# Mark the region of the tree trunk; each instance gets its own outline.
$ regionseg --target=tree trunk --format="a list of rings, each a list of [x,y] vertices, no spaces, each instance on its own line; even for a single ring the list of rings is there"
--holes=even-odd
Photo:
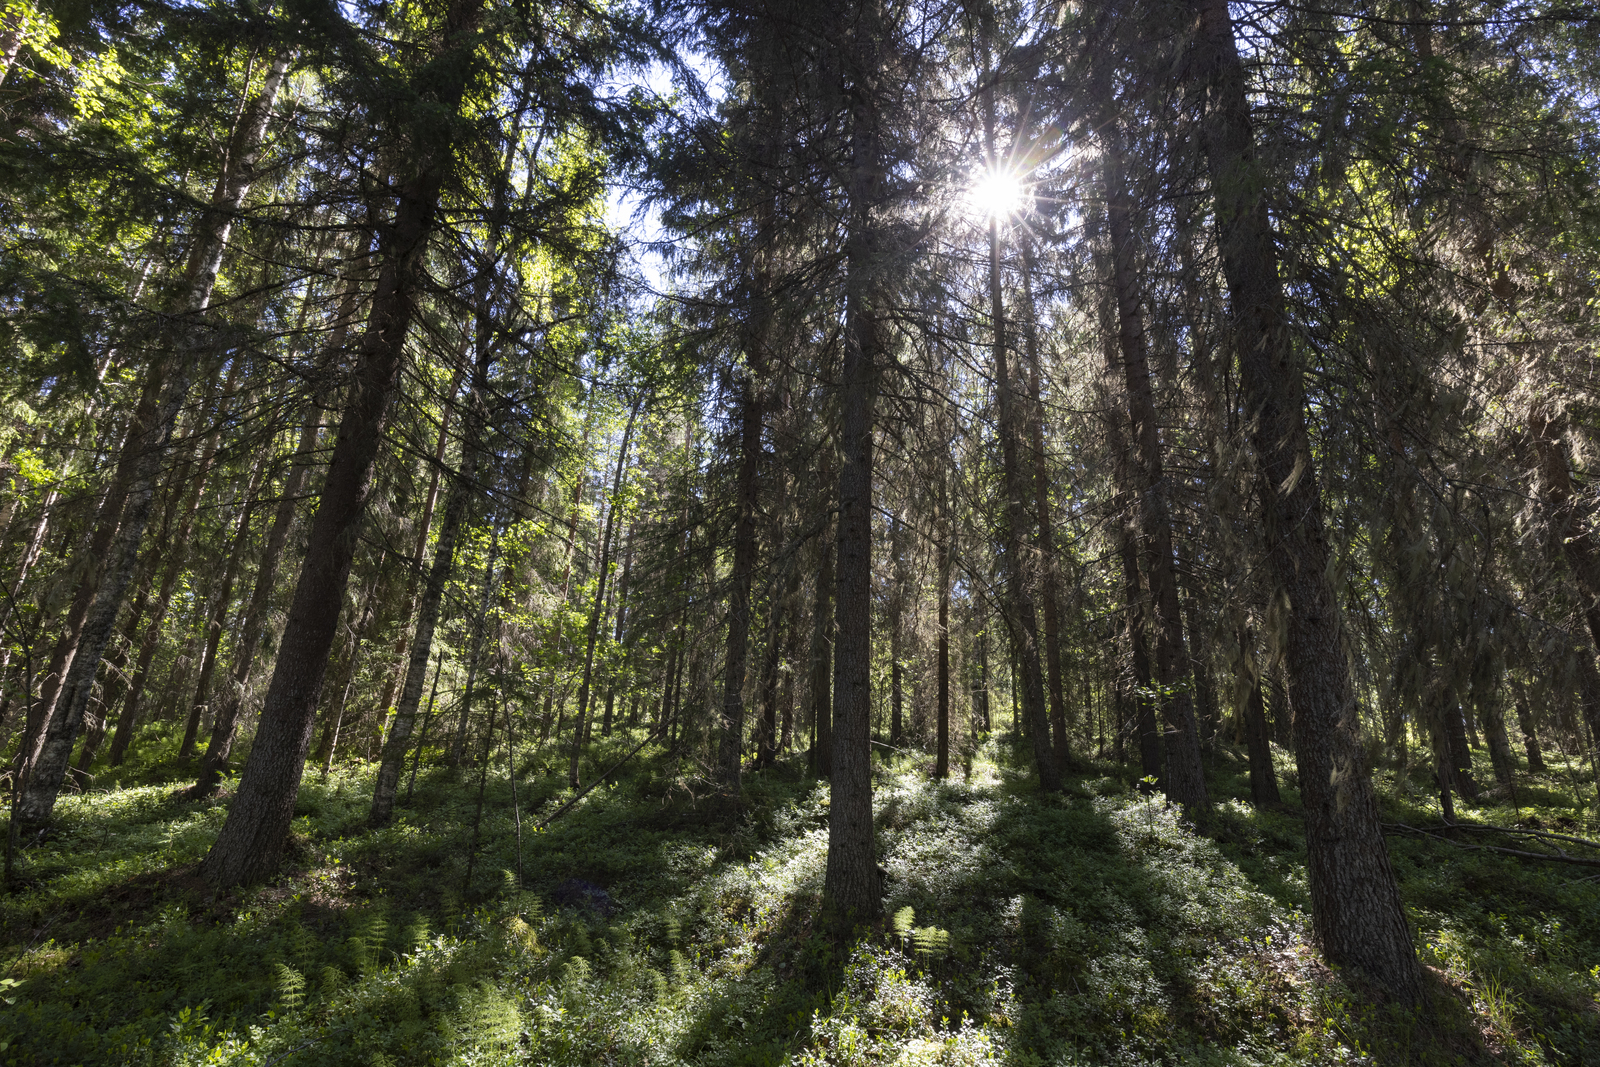
[[[1479,797],[1479,788],[1472,774],[1472,762],[1462,704],[1451,689],[1442,707],[1454,784],[1466,801],[1477,804]]]
[[[824,897],[837,927],[871,923],[880,914],[882,889],[875,858],[870,757],[873,455],[874,415],[878,390],[881,340],[878,273],[883,267],[876,220],[884,180],[878,93],[888,26],[880,0],[863,0],[850,22],[846,47],[850,150],[846,196],[848,216],[845,244],[845,325],[839,395],[838,451],[842,462],[838,483],[833,719],[831,734],[831,797]]]
[[[408,651],[419,601],[419,594],[425,572],[426,552],[439,492],[452,419],[462,375],[458,371],[452,379],[441,415],[439,431],[421,516],[417,524],[417,535],[404,597],[399,635],[396,639],[393,654],[394,667],[389,673],[384,693],[379,706],[385,715],[394,703],[408,673],[409,663]]]
[[[1013,680],[1020,688],[1020,709],[1027,739],[1031,741],[1042,791],[1055,792],[1061,788],[1060,772],[1052,745],[1046,708],[1037,616],[1033,595],[1030,567],[1028,504],[1035,498],[1029,471],[1022,467],[1023,412],[1011,380],[1002,277],[1000,221],[997,215],[989,220],[989,290],[993,361],[1005,504],[1003,539],[1008,629],[1019,661],[1020,675]],[[984,90],[984,118],[987,155],[991,168],[1000,166],[996,138],[993,87]]]
[[[264,632],[280,559],[291,529],[301,493],[314,458],[320,425],[320,406],[314,402],[306,406],[299,441],[289,467],[257,567],[252,594],[241,619],[229,684],[214,719],[211,732],[191,796],[201,798],[211,795],[218,786],[232,750],[244,696],[252,672],[255,656]]]
[[[1123,573],[1124,594],[1126,603],[1126,631],[1131,659],[1133,699],[1135,713],[1134,724],[1138,736],[1141,770],[1145,778],[1155,778],[1158,787],[1164,787],[1165,779],[1161,738],[1156,719],[1148,650],[1146,640],[1144,597],[1140,584],[1136,543],[1132,531],[1123,523],[1119,528],[1118,545]]]
[[[469,383],[458,472],[446,472],[449,482],[433,556],[415,612],[415,629],[409,645],[409,660],[400,696],[385,738],[368,817],[369,826],[376,828],[388,824],[427,677],[427,669],[446,589],[454,573],[456,550],[476,488],[476,473],[483,449],[491,351],[487,346],[480,346]],[[441,458],[445,431],[441,426],[440,448]],[[420,547],[426,531],[418,538]]]
[[[1518,699],[1516,704],[1519,726],[1522,732],[1530,773],[1546,773],[1548,769],[1543,757],[1531,711],[1526,699]]]
[[[213,886],[224,887],[260,880],[276,869],[290,825],[330,651],[393,394],[398,386],[406,339],[424,272],[424,258],[445,177],[452,160],[452,145],[442,140],[414,147],[416,172],[401,185],[393,222],[381,240],[381,268],[347,406],[340,427],[254,743],[226,821],[200,871]],[[471,64],[459,61],[435,76],[433,95],[441,112],[454,115],[465,92]],[[443,48],[453,48],[477,16],[482,0],[454,0],[444,22]]]
[[[1040,573],[1040,597],[1042,604],[1046,673],[1053,747],[1058,768],[1067,768],[1073,763],[1067,736],[1067,716],[1060,635],[1059,563],[1049,498],[1049,482],[1043,428],[1042,362],[1039,350],[1036,306],[1032,286],[1034,267],[1031,241],[1025,236],[1022,240],[1023,266],[1022,279],[1024,303],[1022,321],[1025,353],[1028,365],[1028,420],[1031,445],[1035,516]]]
[[[192,757],[202,715],[210,702],[211,679],[224,630],[224,625],[232,599],[233,585],[249,539],[249,526],[258,502],[257,493],[265,465],[259,463],[252,474],[228,556],[206,627],[206,638],[195,691],[178,757],[181,761]]]
[[[892,576],[887,605],[891,671],[890,698],[891,711],[889,744],[898,748],[902,738],[903,724],[902,619],[908,579],[904,562],[903,523],[897,511],[890,518],[890,545]]]
[[[359,668],[361,647],[365,633],[373,617],[375,595],[387,556],[387,550],[380,550],[379,558],[373,568],[371,579],[363,595],[357,617],[350,629],[348,654],[344,667],[344,678],[338,686],[338,699],[331,712],[324,715],[324,728],[315,752],[315,759],[320,765],[322,778],[326,778],[330,772],[350,694]]]
[[[190,472],[187,463],[180,465],[179,486],[187,485],[185,498],[181,492],[173,498],[175,504],[187,499],[187,506],[176,528],[172,529],[170,509],[159,527],[160,538],[159,547],[164,568],[158,590],[152,602],[148,589],[135,611],[149,616],[135,669],[129,683],[111,753],[112,766],[120,765],[140,720],[141,705],[163,634],[167,614],[188,561],[187,550],[190,536],[214,462],[219,441],[218,435],[214,430],[208,437],[196,471]]]
[[[1255,664],[1254,641],[1248,629],[1240,631],[1240,681],[1244,688],[1245,698],[1241,711],[1248,755],[1252,802],[1256,807],[1278,807],[1282,802],[1276,779],[1264,709],[1261,673]]]
[[[579,763],[584,743],[596,645],[603,614],[610,566],[611,548],[617,513],[622,503],[621,490],[626,470],[627,456],[636,419],[644,400],[642,393],[634,402],[620,443],[607,516],[601,540],[599,566],[596,590],[587,629],[583,674],[578,696],[574,733],[569,765],[569,787],[579,789]],[[733,787],[736,796],[738,787],[736,782]]]
[[[147,419],[135,419],[118,466],[116,481],[128,489],[108,559],[41,747],[17,807],[17,818],[24,823],[38,823],[49,818],[89,701],[100,662],[130,581],[174,425],[207,342],[197,316],[207,308],[233,221],[253,181],[254,169],[276,94],[288,67],[290,56],[282,53],[274,60],[261,89],[242,110],[209,207],[198,224],[182,280],[172,302],[174,330],[169,356],[152,364],[146,390],[154,394]]]
[[[1142,571],[1150,592],[1155,636],[1155,676],[1161,687],[1167,793],[1198,821],[1203,821],[1209,808],[1191,692],[1192,676],[1184,634],[1176,575],[1164,451],[1160,437],[1141,308],[1132,203],[1123,176],[1120,132],[1113,120],[1102,128],[1107,147],[1104,160],[1108,224],[1112,253],[1111,287],[1117,315],[1120,362],[1132,435],[1132,460],[1126,467],[1134,476],[1135,512],[1142,551]]]
[[[810,653],[811,673],[809,685],[814,741],[812,757],[814,773],[823,779],[831,778],[832,765],[831,714],[832,647],[834,635],[832,601],[835,583],[834,560],[834,539],[826,529],[822,535],[821,560],[816,572],[812,619],[813,627]]]
[[[1315,468],[1305,427],[1303,373],[1291,338],[1264,192],[1264,175],[1255,155],[1245,73],[1234,38],[1226,0],[1188,0],[1196,21],[1190,75],[1206,97],[1202,134],[1214,203],[1217,243],[1229,292],[1242,390],[1258,464],[1264,524],[1272,568],[1289,601],[1287,649],[1299,776],[1306,817],[1309,886],[1314,931],[1329,961],[1362,970],[1407,1004],[1422,1000],[1421,974],[1380,826],[1377,804],[1364,760],[1357,704],[1351,687],[1336,600],[1328,576],[1329,553]]]
[[[743,687],[745,680],[751,617],[751,595],[758,548],[756,525],[759,491],[763,405],[758,396],[753,367],[739,380],[739,464],[736,479],[732,571],[730,578],[727,643],[722,694],[718,772],[721,789],[736,799],[740,794],[740,764],[743,747],[744,719]]]
[[[938,547],[937,571],[939,584],[938,593],[937,658],[938,691],[935,778],[946,779],[949,773],[950,706],[949,621],[950,552],[947,541],[941,541]],[[946,538],[949,534],[947,528],[943,533]]]
[[[1484,730],[1493,768],[1497,782],[1515,797],[1514,760],[1502,710],[1496,694],[1490,693],[1478,703],[1484,722]]]

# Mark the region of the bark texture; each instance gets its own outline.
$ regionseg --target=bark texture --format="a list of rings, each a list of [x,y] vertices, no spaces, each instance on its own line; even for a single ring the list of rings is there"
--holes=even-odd
[[[393,222],[381,238],[380,271],[348,401],[342,419],[252,750],[225,824],[200,870],[209,883],[221,887],[257,881],[275,872],[289,828],[360,525],[372,484],[373,468],[400,375],[406,338],[424,273],[424,256],[453,149],[443,140],[417,147],[416,170],[401,184]],[[431,73],[433,103],[446,114],[455,114],[464,95],[471,66],[463,59]],[[460,45],[453,39],[468,30],[480,10],[482,0],[454,0],[441,28],[440,53]]]
[[[1421,1002],[1421,974],[1380,827],[1376,799],[1366,766],[1335,598],[1327,575],[1329,557],[1320,494],[1305,426],[1303,372],[1290,335],[1265,196],[1263,171],[1256,158],[1245,72],[1237,47],[1226,0],[1187,0],[1196,23],[1189,68],[1194,91],[1204,97],[1202,133],[1211,186],[1218,246],[1227,285],[1244,401],[1259,472],[1265,533],[1272,570],[1288,598],[1287,657],[1299,776],[1306,816],[1308,877],[1314,931],[1325,955],[1333,962],[1364,971],[1404,1003]]]

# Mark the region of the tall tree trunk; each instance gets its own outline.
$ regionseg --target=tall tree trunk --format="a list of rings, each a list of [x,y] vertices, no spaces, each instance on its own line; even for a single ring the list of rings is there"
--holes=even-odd
[[[230,886],[266,878],[276,869],[290,825],[341,604],[393,395],[397,387],[416,296],[423,281],[425,253],[454,146],[440,138],[413,150],[420,155],[413,176],[402,182],[393,221],[381,243],[381,268],[349,400],[340,427],[254,743],[226,821],[200,871],[213,886]],[[454,115],[464,95],[471,65],[463,60],[431,73],[433,96],[439,111]],[[441,50],[457,48],[479,11],[483,0],[454,0],[444,21]]]
[[[1158,785],[1164,785],[1165,779],[1161,736],[1156,720],[1150,664],[1146,635],[1145,600],[1141,584],[1135,535],[1123,521],[1118,530],[1118,550],[1122,568],[1126,618],[1125,627],[1130,655],[1134,710],[1134,726],[1138,737],[1141,769],[1145,778],[1155,778]]]
[[[888,602],[891,671],[890,688],[891,719],[890,724],[890,745],[898,747],[901,741],[903,729],[903,703],[902,632],[904,605],[909,579],[905,566],[904,525],[900,513],[896,512],[890,518],[890,546],[892,574]]]
[[[1031,445],[1035,516],[1040,574],[1040,595],[1044,628],[1045,665],[1053,746],[1058,767],[1067,768],[1073,763],[1067,736],[1067,708],[1064,687],[1059,615],[1060,611],[1059,564],[1049,497],[1049,479],[1045,446],[1041,355],[1039,350],[1037,312],[1032,284],[1034,265],[1031,241],[1025,236],[1022,240],[1023,333],[1028,375],[1028,420]]]
[[[1468,744],[1462,704],[1453,687],[1448,692],[1441,709],[1443,717],[1454,784],[1466,801],[1476,803],[1479,798],[1479,788],[1472,774],[1471,751]]]
[[[368,817],[370,827],[385,826],[391,817],[427,675],[427,668],[446,590],[454,572],[457,548],[476,489],[477,470],[483,448],[489,384],[490,348],[482,346],[473,369],[466,399],[459,470],[447,474],[449,483],[433,555],[415,612],[415,629],[409,645],[409,660],[400,696],[384,742]]]
[[[1515,797],[1515,765],[1502,709],[1495,693],[1485,695],[1479,705],[1484,720],[1485,734],[1493,768],[1497,782]]]
[[[824,530],[820,549],[821,559],[816,572],[813,603],[812,622],[813,626],[810,653],[811,674],[809,684],[814,742],[812,758],[814,773],[825,779],[832,777],[832,692],[834,625],[832,602],[835,585],[835,539],[828,530]]]
[[[266,464],[258,464],[252,474],[224,569],[206,625],[206,635],[201,664],[178,758],[184,760],[192,758],[202,716],[210,702],[211,680],[225,627],[225,622],[232,599],[233,586],[249,539],[249,526],[258,502],[257,493]]]
[[[1155,636],[1155,674],[1161,688],[1167,793],[1195,819],[1203,821],[1209,808],[1191,692],[1191,672],[1184,635],[1173,548],[1164,459],[1155,404],[1141,306],[1132,204],[1123,176],[1121,134],[1114,121],[1104,125],[1102,135],[1107,143],[1104,161],[1108,224],[1112,254],[1111,287],[1117,314],[1119,350],[1133,445],[1131,469],[1144,576],[1150,592]]]
[[[1254,640],[1248,629],[1241,629],[1239,633],[1240,649],[1240,682],[1244,690],[1244,701],[1241,709],[1248,756],[1252,803],[1258,807],[1278,807],[1282,802],[1276,778],[1264,708],[1261,672],[1255,661]]]
[[[137,413],[113,482],[128,489],[103,572],[47,730],[17,807],[17,818],[24,823],[37,823],[49,818],[90,699],[99,665],[133,572],[169,440],[208,341],[198,317],[207,309],[233,221],[251,187],[262,141],[275,98],[291,59],[286,52],[275,59],[259,92],[242,109],[209,206],[199,222],[180,285],[171,304],[174,334],[168,352],[152,363],[146,389],[151,401],[142,420]]]
[[[1590,528],[1591,518],[1581,512],[1570,473],[1565,440],[1565,418],[1555,419],[1543,406],[1536,406],[1528,416],[1528,434],[1533,443],[1538,462],[1540,498],[1550,521],[1552,540],[1561,544],[1567,562],[1573,574],[1584,616],[1596,651],[1600,651],[1600,548]],[[1584,700],[1584,710],[1591,732],[1600,738],[1600,697],[1594,701]],[[1584,678],[1595,671],[1594,655],[1586,657]]]
[[[408,672],[409,662],[408,652],[425,568],[427,546],[439,493],[450,429],[462,376],[459,370],[452,378],[440,418],[440,425],[421,516],[418,521],[415,545],[410,557],[411,564],[407,579],[399,631],[392,654],[394,665],[389,672],[384,693],[379,706],[384,714],[393,706]]]
[[[580,788],[579,767],[584,741],[596,646],[603,615],[611,560],[611,548],[617,514],[622,504],[621,492],[627,467],[627,457],[637,416],[646,398],[642,393],[634,402],[620,443],[606,520],[601,539],[599,565],[596,590],[586,632],[586,647],[582,679],[577,700],[577,708],[568,777],[570,788]]]
[[[1005,558],[1007,621],[1020,666],[1020,675],[1013,680],[1020,688],[1020,709],[1027,738],[1031,740],[1042,791],[1055,792],[1061,788],[1060,771],[1053,748],[1046,707],[1038,625],[1030,566],[1028,505],[1035,497],[1030,474],[1022,465],[1023,411],[1011,379],[1002,277],[1000,219],[996,214],[989,219],[989,294],[993,359],[1005,503],[1003,541]],[[995,132],[996,119],[992,84],[983,93],[986,150],[989,165],[998,172],[1000,161]]]
[[[235,740],[244,694],[252,673],[256,653],[264,633],[279,563],[288,539],[301,494],[313,462],[320,425],[320,405],[312,401],[305,409],[299,441],[287,472],[257,568],[252,593],[239,624],[239,632],[233,652],[233,667],[228,685],[213,720],[210,736],[191,795],[199,799],[213,794],[222,777]],[[119,739],[123,727],[119,722]]]
[[[936,567],[938,577],[937,670],[938,700],[937,709],[935,778],[946,779],[949,773],[950,705],[949,621],[950,553],[948,542],[950,531],[947,527],[941,531],[942,539],[937,547],[938,557]]]
[[[1229,291],[1244,402],[1257,461],[1269,559],[1289,602],[1287,653],[1295,721],[1297,763],[1306,817],[1309,886],[1314,932],[1329,961],[1363,971],[1407,1004],[1422,1000],[1421,974],[1379,822],[1377,803],[1364,759],[1358,710],[1351,686],[1337,604],[1328,576],[1329,553],[1313,456],[1305,428],[1303,372],[1290,333],[1265,196],[1265,174],[1256,158],[1245,72],[1238,52],[1226,0],[1188,0],[1196,21],[1189,73],[1205,98],[1202,134],[1214,205],[1218,248]]]
[[[758,547],[756,523],[759,500],[759,467],[762,449],[763,406],[753,375],[761,357],[753,353],[752,366],[739,380],[739,464],[736,479],[732,569],[729,591],[727,642],[724,669],[718,761],[718,777],[723,792],[737,799],[741,790],[740,773],[744,728],[743,686],[745,681],[751,617],[751,597]]]
[[[838,924],[871,923],[881,908],[881,883],[876,872],[870,759],[873,443],[881,345],[877,274],[882,268],[875,211],[882,196],[883,170],[878,92],[887,24],[880,0],[863,0],[848,28],[846,91],[849,103],[850,162],[847,182],[848,230],[845,242],[845,338],[839,393],[838,447],[840,458],[834,597],[836,628],[831,735],[831,797],[824,897]]]
[[[164,566],[160,584],[153,599],[147,590],[135,612],[149,615],[135,668],[129,683],[111,753],[112,766],[121,765],[141,718],[140,713],[146,688],[162,640],[167,615],[188,561],[188,543],[214,462],[219,441],[217,432],[212,431],[195,470],[190,472],[187,464],[180,465],[180,484],[187,483],[187,505],[176,527],[170,524],[171,511],[160,526],[160,549]]]
[[[314,755],[324,779],[330,773],[337,746],[348,701],[359,669],[361,648],[366,631],[373,617],[376,592],[387,556],[387,550],[380,550],[371,578],[363,595],[356,619],[350,629],[348,654],[344,666],[344,679],[337,685],[338,695],[336,704],[324,716],[324,727]]]

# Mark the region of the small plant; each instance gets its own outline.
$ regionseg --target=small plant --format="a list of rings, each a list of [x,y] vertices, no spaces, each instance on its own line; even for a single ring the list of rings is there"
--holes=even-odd
[[[947,951],[950,943],[950,935],[947,930],[933,926],[915,927],[915,911],[910,905],[897,910],[893,918],[894,930],[909,950],[914,952],[925,963],[934,956]]]
[[[279,1004],[286,1010],[295,1010],[302,1005],[304,997],[305,979],[299,971],[280,962],[276,967],[276,991]]]

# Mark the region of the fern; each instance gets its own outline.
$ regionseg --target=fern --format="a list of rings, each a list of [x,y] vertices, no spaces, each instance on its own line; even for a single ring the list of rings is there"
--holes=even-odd
[[[949,931],[936,927],[931,926],[914,928],[910,934],[917,953],[925,961],[934,955],[942,953],[948,948],[950,940]]]
[[[279,1003],[287,1010],[297,1009],[303,1004],[305,984],[304,976],[297,970],[280,962],[276,967],[276,989]]]
[[[950,938],[948,931],[935,926],[917,927],[914,909],[909,905],[900,909],[894,914],[892,922],[895,933],[905,945],[925,961],[935,955],[942,953],[948,949]]]

